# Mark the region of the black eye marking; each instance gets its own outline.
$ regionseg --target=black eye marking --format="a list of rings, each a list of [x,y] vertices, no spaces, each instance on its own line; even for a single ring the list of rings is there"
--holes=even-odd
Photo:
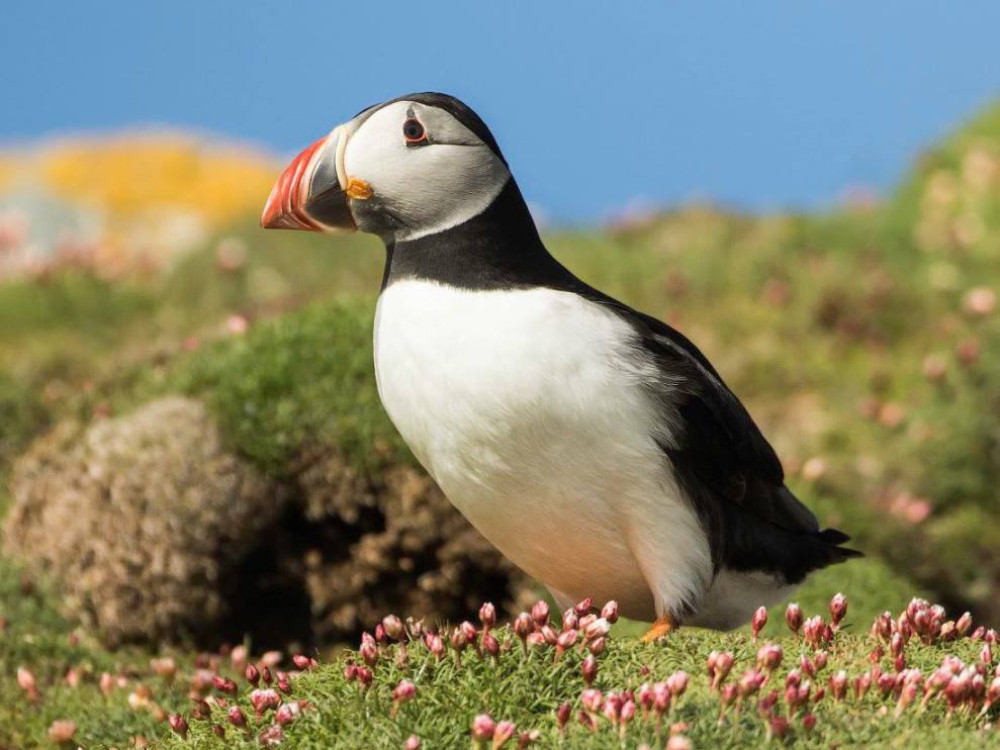
[[[424,127],[420,121],[413,117],[409,117],[403,124],[403,135],[407,146],[418,146],[428,144],[428,138]]]

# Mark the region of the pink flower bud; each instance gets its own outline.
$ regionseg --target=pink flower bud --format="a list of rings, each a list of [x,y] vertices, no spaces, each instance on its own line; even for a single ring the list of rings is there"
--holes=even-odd
[[[370,687],[373,681],[373,672],[367,668],[359,666],[357,669],[357,679],[363,689]]]
[[[652,686],[648,682],[644,682],[639,687],[636,695],[639,704],[642,708],[645,716],[653,707],[654,703],[654,695]]]
[[[846,671],[840,670],[829,678],[829,685],[832,695],[838,700],[842,700],[845,698],[848,685],[848,677]]]
[[[256,687],[260,681],[260,673],[256,666],[252,664],[247,664],[244,675],[246,680],[253,686]]]
[[[438,660],[440,660],[444,657],[445,649],[443,642],[440,636],[434,633],[427,633],[425,636],[425,644],[429,652]]]
[[[864,698],[870,688],[872,676],[869,672],[866,672],[854,679],[854,688],[857,699],[860,700]]]
[[[589,613],[593,607],[593,602],[591,597],[587,597],[575,604],[574,608],[579,617],[583,617]]]
[[[806,620],[803,625],[803,636],[804,640],[816,649],[824,639],[825,624],[820,616],[815,616]]]
[[[623,724],[627,724],[634,718],[636,711],[636,703],[632,700],[626,700],[622,705],[620,712],[620,719]]]
[[[376,625],[374,631],[374,638],[377,643],[381,645],[386,645],[390,642],[390,638],[386,633],[385,629],[381,622]]]
[[[581,710],[577,716],[578,720],[583,727],[591,732],[595,732],[597,729],[597,722],[593,715],[585,711]]]
[[[531,632],[525,640],[526,647],[533,650],[536,649],[544,648],[547,644],[545,636],[540,632]]]
[[[16,672],[17,684],[27,695],[29,700],[33,702],[39,698],[39,693],[36,679],[33,673],[25,667],[18,667]]]
[[[737,685],[733,684],[730,684],[723,687],[720,694],[720,702],[723,707],[730,705],[734,702],[739,693],[739,689]]]
[[[517,746],[518,750],[524,750],[541,739],[541,731],[537,729],[523,731],[519,734]]]
[[[768,618],[767,609],[761,605],[755,612],[752,618],[751,624],[753,641],[756,642],[760,632],[766,625]]]
[[[959,636],[965,636],[970,630],[973,623],[973,619],[970,612],[965,612],[955,623],[957,632]]]
[[[780,739],[784,738],[788,732],[789,726],[787,718],[776,715],[772,715],[769,720],[767,733],[769,737]]]
[[[472,623],[468,621],[464,621],[460,624],[459,628],[465,636],[468,643],[475,644],[478,636],[478,631]]]
[[[497,615],[495,606],[489,602],[484,602],[480,608],[479,613],[479,618],[483,626],[484,631],[488,632],[496,623]]]
[[[265,728],[258,736],[258,742],[264,747],[275,747],[281,744],[283,740],[283,727],[279,724],[274,724]]]
[[[168,722],[170,729],[184,739],[186,737],[189,729],[188,724],[184,717],[178,714],[170,714],[168,717]]]
[[[693,750],[693,745],[689,739],[685,736],[680,734],[675,734],[668,739],[665,750]]]
[[[228,709],[227,716],[229,723],[237,727],[244,727],[247,723],[247,719],[245,714],[239,706],[234,705]]]
[[[598,656],[603,653],[606,647],[606,640],[603,636],[592,640],[587,644],[587,648],[593,656]]]
[[[275,650],[265,652],[260,659],[261,664],[271,669],[273,669],[281,663],[283,656],[282,652]]]
[[[689,682],[689,675],[683,671],[677,671],[670,675],[666,681],[666,685],[671,694],[675,698],[679,698],[685,692]]]
[[[584,631],[586,638],[591,640],[604,637],[608,635],[610,631],[610,625],[609,621],[603,618],[598,618],[589,624]]]
[[[493,740],[492,747],[497,750],[508,742],[515,732],[515,726],[512,722],[504,720],[496,724],[493,734]]]
[[[799,665],[801,671],[813,678],[817,675],[817,669],[815,663],[806,656],[800,656]]]
[[[804,715],[801,720],[802,722],[803,728],[807,734],[811,733],[815,727],[817,720],[816,715],[810,712]]]
[[[780,666],[783,656],[783,652],[780,646],[771,642],[760,647],[757,653],[757,665],[769,671],[773,671]]]
[[[584,682],[588,687],[592,684],[597,675],[598,669],[597,661],[593,655],[588,655],[581,664],[581,670]]]
[[[609,693],[605,698],[603,705],[603,712],[608,721],[614,725],[618,724],[620,716],[620,710],[622,702],[620,696],[614,693]]]
[[[764,682],[764,675],[757,669],[753,668],[746,671],[740,679],[738,685],[738,690],[741,697],[745,698],[756,693]]]
[[[492,739],[496,729],[496,725],[492,718],[487,714],[483,713],[476,716],[473,721],[471,727],[471,734],[474,741],[481,743]]]
[[[216,690],[226,694],[236,695],[238,689],[234,681],[230,679],[222,677],[218,675],[214,675],[212,679],[213,684]]]
[[[264,689],[255,689],[250,694],[250,701],[258,717],[262,715],[266,710],[276,708],[281,704],[281,699],[278,693],[273,689],[268,688]],[[361,677],[361,671],[365,668],[359,668],[359,680]]]
[[[602,609],[600,616],[612,624],[618,621],[619,617],[619,606],[617,602],[613,600],[609,600]]]
[[[837,593],[830,601],[829,608],[832,623],[834,628],[837,628],[847,613],[848,607],[848,602],[846,596],[841,593]]]
[[[161,658],[155,658],[150,661],[150,667],[155,674],[167,680],[171,680],[176,675],[177,669],[176,661],[171,657],[163,657]]]
[[[734,657],[732,653],[728,652],[715,652],[715,658],[711,660],[713,673],[711,686],[714,691],[725,681],[734,663]]]
[[[791,603],[786,607],[785,616],[785,621],[790,630],[795,634],[798,635],[803,622],[803,612],[797,603]]]
[[[893,630],[893,621],[891,613],[887,612],[883,612],[882,614],[877,616],[873,622],[872,633],[883,640],[887,640],[891,637]]]
[[[287,695],[290,695],[292,691],[288,674],[282,671],[277,671],[276,676],[276,686],[279,690]]]
[[[557,721],[557,725],[560,733],[562,733],[572,713],[572,705],[568,701],[561,703],[556,712]]]
[[[558,638],[558,633],[549,624],[545,624],[536,632],[540,633],[544,641],[548,645],[556,645]]]
[[[343,670],[343,674],[345,681],[349,682],[357,679],[357,672],[358,666],[352,663],[348,663]],[[258,683],[254,680],[253,684],[255,685]]]
[[[114,689],[114,678],[107,672],[103,672],[99,680],[99,686],[100,690],[105,697],[109,696]]]
[[[878,689],[882,695],[883,698],[887,697],[896,688],[896,674],[884,673],[878,676],[876,683]]]
[[[558,635],[556,642],[557,649],[561,652],[570,649],[576,642],[578,638],[578,631],[574,630],[567,630]]]
[[[279,725],[286,726],[292,723],[300,714],[300,708],[298,703],[293,702],[284,704],[278,708],[275,714],[275,719]]]
[[[403,678],[394,689],[392,695],[394,701],[401,703],[411,700],[416,695],[416,686],[409,680]]]
[[[76,726],[73,721],[64,719],[53,720],[47,731],[48,738],[54,743],[59,744],[72,742],[74,738],[76,730]]]
[[[489,632],[484,632],[482,639],[482,648],[485,653],[494,658],[498,656],[500,651],[500,644],[496,637]]]
[[[654,710],[659,714],[661,714],[669,709],[672,702],[673,696],[666,681],[654,683],[652,687],[653,705]]]
[[[366,632],[362,634],[362,640],[359,650],[359,654],[364,662],[370,667],[374,667],[378,660],[379,656],[378,647],[375,639],[368,633]],[[266,677],[269,671],[266,667],[262,671],[262,677],[264,677],[266,684],[269,684]]]
[[[562,620],[562,630],[576,629],[579,625],[579,617],[573,608],[569,608],[563,613]]]
[[[464,630],[460,627],[456,627],[453,632],[451,638],[451,645],[457,652],[461,653],[465,648],[468,643],[468,637]]]
[[[266,685],[271,685],[273,681],[272,673],[269,667],[261,662],[260,668],[261,674],[261,678],[262,682]],[[377,654],[377,650],[375,653]]]
[[[387,636],[394,641],[398,642],[405,639],[405,628],[401,619],[397,616],[393,614],[389,614],[383,618],[381,623]]]
[[[902,634],[897,632],[890,637],[890,651],[893,657],[899,656],[903,653],[905,644]]]
[[[416,735],[410,735],[406,741],[404,745],[404,750],[417,750],[421,747],[421,743],[420,738]]]
[[[540,627],[549,623],[550,613],[550,609],[548,603],[543,600],[537,600],[533,606],[531,612],[531,616],[535,624]]]
[[[528,634],[532,632],[533,628],[533,621],[531,616],[525,612],[521,612],[515,619],[513,626],[515,634],[523,641],[527,638]]]
[[[294,665],[295,663],[296,668],[302,671],[308,671],[316,667],[319,663],[314,659],[302,654],[295,654],[292,658]]]
[[[603,703],[603,696],[600,690],[590,688],[583,691],[580,696],[581,704],[586,710],[592,713],[599,712]]]

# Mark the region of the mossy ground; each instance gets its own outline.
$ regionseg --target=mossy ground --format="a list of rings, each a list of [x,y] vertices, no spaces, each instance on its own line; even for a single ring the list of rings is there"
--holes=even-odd
[[[551,250],[583,279],[682,329],[706,352],[753,413],[784,459],[791,487],[828,523],[849,531],[871,561],[832,569],[799,594],[815,611],[838,588],[850,594],[855,618],[898,606],[919,588],[952,607],[970,605],[998,622],[997,587],[1000,576],[1000,524],[995,523],[1000,454],[995,414],[1000,407],[1000,315],[973,303],[971,291],[1000,289],[1000,109],[995,108],[924,157],[894,197],[879,205],[841,207],[824,215],[748,217],[697,207],[599,231],[550,235]],[[180,391],[206,399],[232,445],[271,474],[285,473],[305,445],[334,444],[367,472],[388,462],[412,461],[379,407],[371,373],[370,327],[382,259],[376,242],[361,238],[331,240],[294,233],[260,233],[249,220],[232,231],[247,244],[247,260],[238,269],[219,269],[214,246],[195,252],[162,277],[107,280],[89,269],[67,269],[38,280],[0,284],[0,481],[15,456],[59,418],[125,411],[155,395]],[[16,747],[39,745],[52,718],[74,718],[85,746],[123,745],[131,735],[163,736],[165,725],[129,708],[121,691],[106,699],[88,680],[77,690],[55,684],[70,666],[86,665],[94,673],[136,670],[138,680],[148,680],[148,652],[106,652],[87,634],[74,646],[66,642],[73,628],[53,608],[43,580],[25,595],[17,565],[0,562],[0,612],[10,623],[0,641],[0,743]],[[491,687],[486,706],[469,680],[486,667],[474,667],[457,680],[440,669],[399,719],[433,735],[467,730],[469,713],[484,708],[545,729],[553,690],[579,677],[528,663]],[[967,718],[908,714],[899,720],[828,703],[821,710],[816,743],[889,743],[900,733],[918,743],[985,744]],[[300,689],[318,708],[294,730],[320,743],[338,726],[357,732],[387,687],[380,678],[368,703],[337,683],[335,666],[304,677]],[[610,649],[601,679],[624,688],[644,660],[658,671],[679,663],[696,675],[706,651],[743,638],[690,631],[659,651],[619,638]],[[742,729],[714,729],[708,697],[695,689],[679,710],[695,716],[691,738],[712,744],[756,744],[761,738],[759,722],[747,719]],[[861,671],[870,644],[848,630],[837,658],[852,672]],[[32,707],[14,681],[15,669],[29,664],[42,682],[43,701]],[[156,688],[168,710],[185,706],[184,689]],[[246,335],[226,322],[234,314],[249,322]],[[405,735],[392,724],[377,724],[397,740]]]

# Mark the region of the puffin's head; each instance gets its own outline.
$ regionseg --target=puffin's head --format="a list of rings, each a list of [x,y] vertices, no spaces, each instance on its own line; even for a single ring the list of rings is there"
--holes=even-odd
[[[433,234],[465,222],[488,207],[511,177],[506,163],[485,123],[467,106],[453,97],[435,93],[413,94],[368,108],[307,148],[291,162],[272,190],[261,220],[263,228],[284,228],[331,232],[359,230],[378,234],[388,241],[401,241]]]

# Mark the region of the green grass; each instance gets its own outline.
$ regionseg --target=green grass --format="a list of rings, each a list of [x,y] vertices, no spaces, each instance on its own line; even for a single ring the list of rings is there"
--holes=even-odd
[[[570,747],[607,747],[619,744],[619,728],[600,716],[595,733],[583,727],[576,718],[584,685],[580,665],[585,654],[578,645],[555,662],[551,648],[523,654],[516,638],[505,629],[500,634],[501,654],[495,662],[466,651],[459,665],[451,651],[439,662],[420,644],[410,644],[406,665],[400,665],[395,646],[384,653],[374,670],[374,683],[368,691],[342,674],[345,664],[358,658],[352,653],[293,679],[290,700],[308,700],[309,708],[285,730],[285,741],[292,747],[401,747],[411,733],[421,738],[425,747],[459,748],[470,745],[469,727],[477,714],[488,713],[497,721],[513,721],[519,730],[539,730],[541,747],[553,747],[560,742],[555,710],[564,700],[573,703],[572,717],[563,742]],[[633,638],[612,638],[606,652],[601,655],[595,687],[603,691],[637,690],[642,682],[659,682],[680,669],[690,674],[689,688],[663,721],[659,744],[673,722],[687,724],[684,734],[698,747],[747,747],[766,743],[766,723],[756,709],[757,698],[749,698],[741,710],[730,709],[719,724],[719,695],[710,692],[704,666],[710,650],[729,650],[736,659],[729,681],[734,682],[755,662],[757,647],[767,640],[780,644],[785,658],[762,694],[777,686],[783,694],[786,675],[803,656],[813,659],[814,649],[792,636],[783,624],[763,633],[758,645],[746,634],[722,634],[684,629],[659,644],[646,645]],[[851,680],[872,668],[869,656],[879,642],[866,633],[868,622],[850,617],[827,650],[828,663],[812,684],[825,687],[828,696],[801,709],[788,709],[780,700],[775,713],[789,717],[792,729],[786,739],[804,747],[931,746],[945,741],[953,747],[974,747],[984,741],[982,727],[993,719],[964,708],[949,718],[940,696],[921,712],[915,704],[895,718],[896,696],[884,698],[874,686],[863,699],[834,700],[827,683],[833,673],[844,668]],[[248,733],[231,727],[218,709],[210,721],[192,720],[186,742],[175,736],[166,743],[169,747],[256,747],[258,733],[273,723],[269,715],[251,721]],[[915,639],[906,648],[907,664],[930,676],[947,653],[974,664],[982,644],[964,640],[925,647]],[[622,746],[635,747],[644,742],[658,744],[656,722],[639,716],[628,726]],[[416,685],[416,697],[391,716],[392,689],[405,677]],[[809,710],[818,721],[812,734],[805,733],[800,717]],[[244,683],[239,705],[253,718],[247,697],[250,687]],[[213,735],[212,722],[226,727],[224,740]],[[885,671],[894,671],[888,656],[878,662]]]
[[[192,744],[211,743],[204,728],[192,719],[187,694],[195,668],[193,651],[181,648],[169,652],[179,664],[179,675],[172,683],[152,674],[148,663],[156,651],[132,648],[110,653],[89,635],[76,630],[54,609],[52,592],[28,578],[7,561],[0,561],[0,604],[8,625],[0,643],[0,746],[21,747],[47,746],[46,732],[54,719],[70,719],[78,725],[76,740],[85,747],[124,746],[137,734],[153,741],[170,733],[148,706],[135,711],[129,704],[129,695],[142,687],[152,691],[151,706],[184,713],[193,727]],[[579,693],[578,655],[571,656],[565,667],[551,671],[540,657],[524,663],[511,654],[502,657],[502,678],[479,682],[492,672],[470,659],[471,668],[456,676],[451,668],[419,670],[420,702],[405,708],[398,725],[384,716],[384,694],[401,676],[395,672],[378,672],[375,692],[365,700],[340,677],[345,657],[343,653],[321,671],[296,681],[294,698],[309,700],[316,709],[289,733],[289,745],[359,747],[377,740],[376,746],[398,747],[411,731],[425,737],[425,747],[458,746],[453,738],[466,736],[468,720],[478,711],[488,710],[498,719],[517,720],[523,727],[552,728],[551,708]],[[794,597],[806,612],[824,613],[831,594],[844,590],[850,598],[850,610],[834,661],[855,674],[868,667],[864,659],[873,646],[864,635],[871,618],[886,608],[899,611],[916,591],[877,562],[856,561],[815,575]],[[681,667],[700,679],[705,655],[713,649],[732,649],[736,655],[753,652],[746,632],[727,635],[686,628],[664,648],[643,646],[636,640],[646,626],[620,621],[613,630],[610,651],[602,657],[601,688],[635,687],[642,663],[652,668],[650,679]],[[699,726],[692,738],[712,736],[712,741],[731,741],[741,735],[731,727],[719,734],[713,724],[714,698],[694,688],[691,696],[702,696],[685,704],[680,717]],[[825,706],[831,713],[816,712],[827,723],[825,738],[849,726],[851,737],[863,738],[871,709]],[[18,666],[30,666],[43,694],[40,703],[30,703],[15,681]],[[791,655],[794,644],[784,636],[783,607],[774,607],[761,638],[780,638]],[[105,696],[98,687],[102,672],[126,677],[129,683]],[[749,712],[743,723],[752,731],[746,741],[759,737],[761,729]],[[76,688],[65,685],[65,674],[71,667],[83,675]],[[965,737],[972,723],[963,721],[949,732]],[[920,719],[907,730],[922,733],[929,722]],[[938,651],[927,651],[921,664],[941,659]],[[601,741],[579,731],[574,739]],[[221,658],[225,675],[240,677],[226,667],[227,659]],[[241,737],[231,731],[226,742],[236,743]],[[955,653],[968,656],[969,647]],[[448,738],[441,746],[433,739]]]

